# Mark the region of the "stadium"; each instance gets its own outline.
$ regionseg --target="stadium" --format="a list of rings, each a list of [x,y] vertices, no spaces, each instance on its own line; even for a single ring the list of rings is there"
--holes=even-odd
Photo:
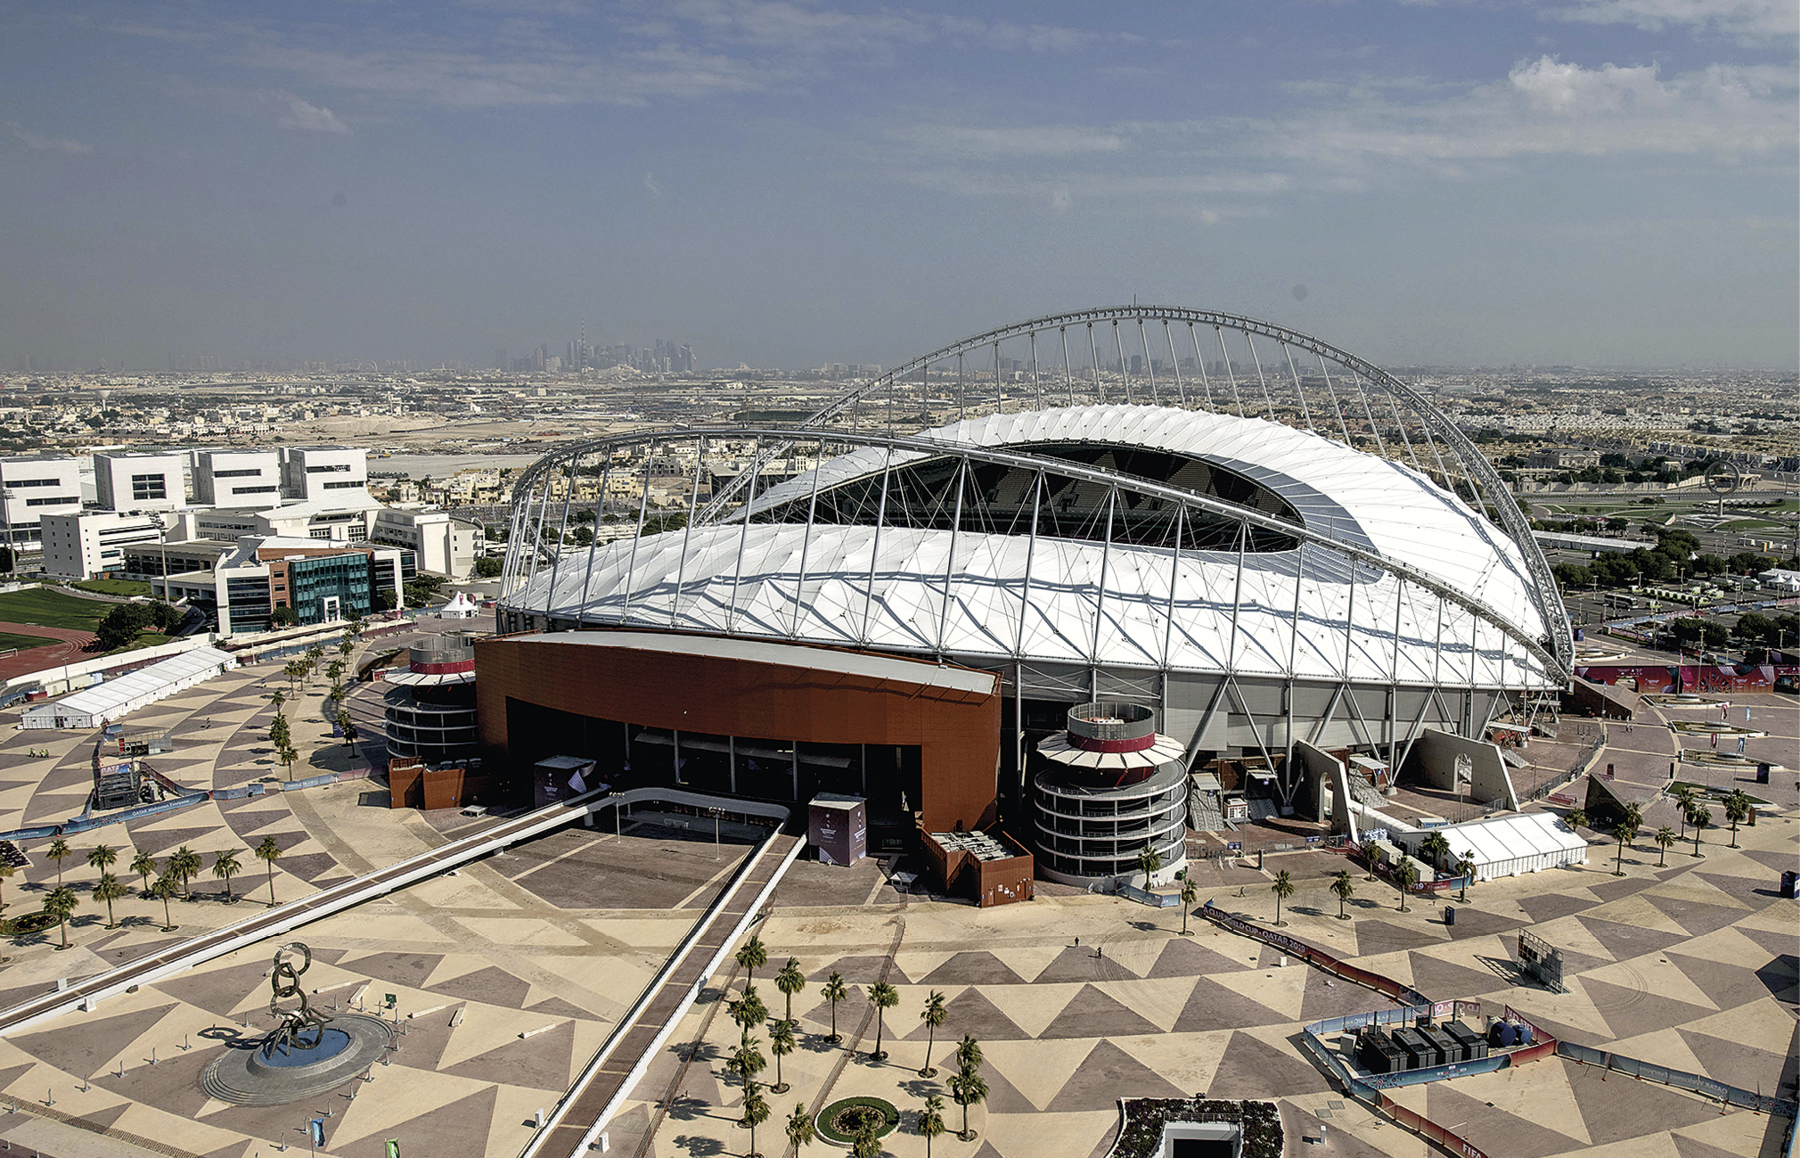
[[[1001,826],[1036,855],[1038,875],[1081,884],[1116,883],[1134,872],[1146,845],[1160,852],[1163,877],[1180,867],[1189,816],[1240,799],[1253,816],[1318,813],[1320,789],[1308,755],[1361,756],[1365,766],[1443,777],[1457,747],[1427,737],[1483,741],[1497,720],[1523,722],[1568,682],[1574,650],[1560,596],[1514,500],[1484,457],[1424,395],[1378,367],[1314,338],[1255,319],[1182,308],[1130,306],[1042,317],[954,342],[855,387],[802,422],[643,431],[583,441],[546,455],[516,479],[496,637],[475,648],[481,740],[488,758],[517,771],[551,755],[591,759],[609,784],[675,784],[722,795],[804,802],[820,791],[863,797],[873,848]]]

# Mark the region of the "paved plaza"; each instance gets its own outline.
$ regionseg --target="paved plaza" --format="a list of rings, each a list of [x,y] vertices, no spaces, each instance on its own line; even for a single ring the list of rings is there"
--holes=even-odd
[[[240,1107],[208,1099],[197,1079],[222,1048],[268,1029],[268,943],[0,1040],[0,1087],[23,1111],[0,1116],[0,1138],[61,1158],[166,1153],[242,1158],[305,1146],[305,1120],[326,1118],[326,1154],[375,1158],[394,1137],[409,1155],[517,1155],[537,1110],[550,1108],[736,867],[749,845],[646,814],[613,831],[568,829],[299,930],[315,956],[303,985],[327,1013],[396,997],[401,1046],[364,1081],[290,1107]],[[793,1005],[802,1033],[758,1149],[783,1153],[779,1124],[796,1103],[878,1093],[907,1112],[886,1153],[923,1154],[910,1115],[947,1077],[919,1078],[927,1047],[919,1008],[932,990],[949,1001],[933,1058],[939,1068],[964,1032],[981,1040],[990,1098],[969,1115],[976,1139],[937,1138],[934,1154],[979,1156],[1104,1155],[1114,1138],[1120,1097],[1275,1098],[1282,1108],[1290,1154],[1421,1154],[1426,1144],[1336,1091],[1297,1045],[1304,1022],[1389,1005],[1380,997],[1196,919],[1183,939],[1180,912],[1054,889],[1030,903],[984,910],[896,888],[874,861],[843,870],[802,861],[783,882],[757,932],[770,952],[756,985],[774,1015],[783,1009],[772,974],[792,954],[809,980]],[[1442,903],[1414,899],[1403,914],[1391,887],[1361,875],[1345,921],[1324,886],[1343,860],[1326,851],[1272,853],[1261,868],[1209,861],[1197,875],[1204,899],[1263,924],[1273,920],[1272,874],[1289,868],[1300,887],[1284,908],[1288,934],[1439,998],[1513,1004],[1557,1036],[1793,1098],[1797,931],[1794,903],[1775,896],[1779,874],[1798,860],[1800,799],[1791,774],[1765,786],[1714,768],[1775,805],[1729,849],[1723,826],[1668,850],[1664,866],[1649,835],[1674,817],[1659,803],[1615,878],[1610,839],[1596,832],[1588,867],[1478,884],[1447,926]],[[481,829],[487,818],[390,811],[379,783],[352,783],[210,804],[76,838],[61,875],[84,896],[63,953],[55,929],[7,945],[0,1000],[6,1006],[245,915],[268,900],[268,875],[248,851],[269,834],[283,846],[273,885],[283,901]],[[1689,1158],[1776,1153],[1780,1122],[1557,1059],[1397,1092],[1397,1098],[1496,1155],[1610,1154]],[[745,1153],[740,1089],[723,1064],[738,1035],[720,998],[743,981],[731,968],[712,978],[609,1131],[610,1153],[675,1157]],[[226,788],[274,775],[265,734],[277,668],[235,671],[133,715],[128,732],[173,734],[177,751],[150,762],[184,785]],[[0,739],[0,827],[45,823],[79,814],[90,780],[91,735],[8,731]],[[205,856],[234,848],[245,865],[229,907],[208,870],[172,909],[179,932],[162,933],[162,904],[140,898],[126,866],[136,845],[160,859],[184,843]],[[1647,775],[1673,758],[1675,737],[1648,714],[1629,728],[1609,722],[1603,761]],[[318,722],[317,682],[288,712],[303,758],[294,775],[364,766]],[[1791,697],[1740,699],[1769,737],[1750,740],[1748,755],[1800,766],[1800,726]],[[1564,951],[1568,993],[1522,985],[1513,965],[1516,931],[1528,928]],[[114,846],[133,895],[116,903],[117,929],[85,894],[97,874],[84,859],[98,841]],[[36,905],[57,871],[34,840],[29,869],[3,883],[14,912]],[[885,978],[901,995],[884,1020],[885,1065],[867,1060],[875,1034],[866,988]],[[1528,750],[1544,768],[1567,767],[1592,741],[1566,720],[1564,741]],[[835,970],[851,985],[836,1017],[845,1045],[832,1046],[821,982]],[[358,687],[351,709],[375,733],[381,684]],[[1327,1148],[1303,1144],[1327,1124]]]

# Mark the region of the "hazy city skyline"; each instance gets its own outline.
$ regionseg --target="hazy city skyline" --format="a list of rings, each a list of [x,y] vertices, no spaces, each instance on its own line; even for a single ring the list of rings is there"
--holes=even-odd
[[[1795,6],[1788,0],[1572,0],[1506,7],[1380,3],[1108,8],[693,2],[651,5],[489,0],[458,5],[239,6],[78,3],[0,14],[0,368],[47,356],[56,368],[163,368],[173,358],[458,361],[477,366],[578,340],[645,347],[662,335],[691,343],[697,367],[893,363],[969,332],[1052,311],[1139,298],[1277,320],[1387,363],[1793,367],[1800,338]]]

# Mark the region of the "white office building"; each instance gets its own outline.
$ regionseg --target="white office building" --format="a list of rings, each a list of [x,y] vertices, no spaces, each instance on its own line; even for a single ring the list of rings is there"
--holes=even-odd
[[[194,452],[192,477],[195,505],[205,506],[251,508],[277,505],[281,496],[281,462],[275,450],[203,450]]]
[[[367,449],[354,447],[312,446],[280,449],[282,491],[288,499],[325,503],[342,500],[352,491],[367,491]]]
[[[471,574],[484,540],[482,530],[477,524],[452,516],[449,512],[414,505],[375,508],[368,536],[371,541],[406,547],[414,551],[419,570],[459,580]]]
[[[36,552],[41,548],[40,525],[43,515],[79,513],[82,507],[80,463],[76,458],[64,456],[0,457],[0,541],[19,552]]]
[[[87,512],[83,513],[45,515],[41,521],[44,571],[49,575],[73,579],[84,579],[121,574],[126,570],[125,549],[133,545],[158,542],[163,527],[157,516],[141,513]]]
[[[178,452],[161,453],[101,453],[93,456],[97,503],[104,510],[123,512],[176,510],[186,505],[184,456]]]

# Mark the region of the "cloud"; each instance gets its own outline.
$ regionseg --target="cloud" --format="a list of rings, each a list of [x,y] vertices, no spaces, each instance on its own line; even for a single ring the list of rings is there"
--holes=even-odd
[[[263,94],[265,100],[277,109],[276,126],[298,131],[350,135],[351,130],[330,109],[314,105],[288,91],[276,91]]]
[[[1627,24],[1646,31],[1659,32],[1669,27],[1692,27],[1713,30],[1748,41],[1787,38],[1800,34],[1800,7],[1791,0],[1580,0],[1572,7],[1548,10],[1544,15],[1565,21],[1601,24]]]
[[[895,129],[893,135],[917,147],[920,151],[978,158],[999,156],[1018,157],[1066,157],[1089,153],[1118,151],[1126,147],[1125,137],[1112,131],[1060,126],[1001,128],[989,128],[928,125]]]
[[[75,155],[80,154],[91,154],[94,150],[93,145],[69,139],[47,137],[28,131],[16,122],[7,121],[2,124],[14,137],[33,150]]]

